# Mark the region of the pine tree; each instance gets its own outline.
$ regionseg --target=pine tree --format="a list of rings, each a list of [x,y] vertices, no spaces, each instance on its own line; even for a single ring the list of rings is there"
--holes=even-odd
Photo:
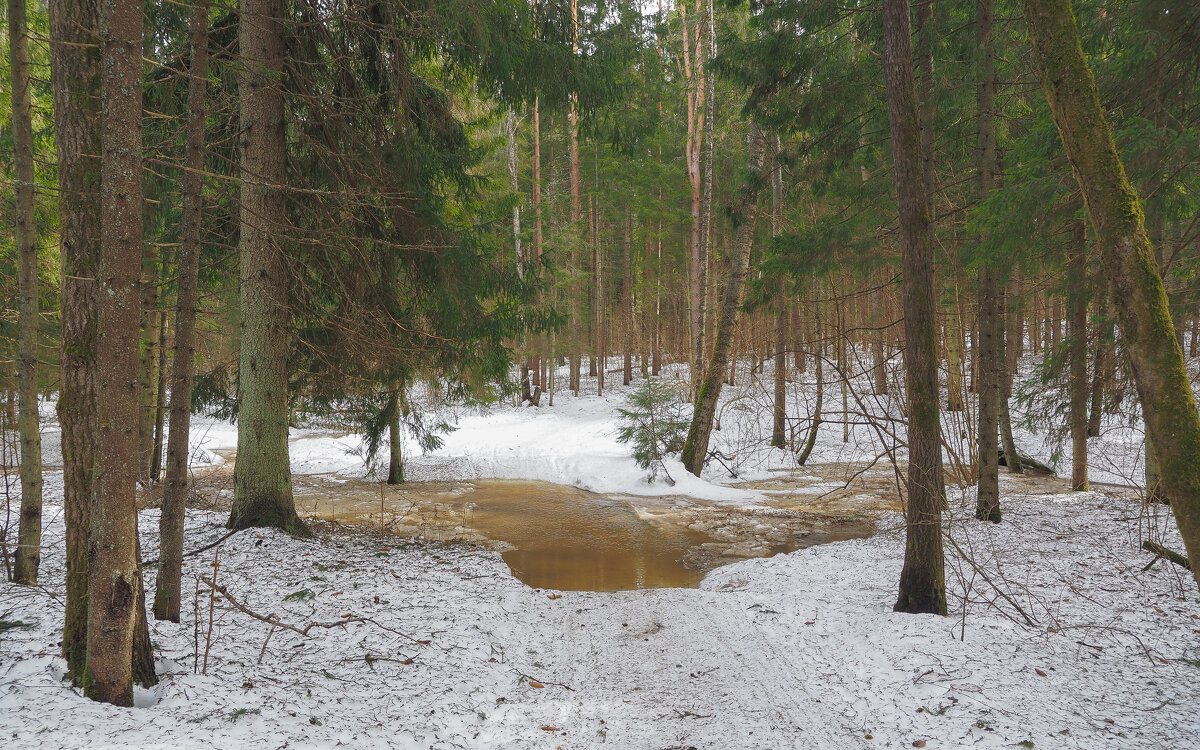
[[[101,201],[98,324],[103,333],[97,351],[96,369],[99,430],[96,457],[95,500],[88,537],[90,567],[85,694],[96,700],[131,707],[136,609],[141,604],[136,512],[138,392],[135,377],[138,364],[139,284],[142,218],[141,165],[141,95],[142,3],[107,0],[100,5],[102,110]]]
[[[905,353],[909,462],[906,515],[907,541],[896,612],[947,614],[941,532],[941,508],[945,502],[939,420],[938,351],[935,329],[931,208],[921,168],[920,119],[916,90],[912,76],[909,0],[884,0],[884,65],[898,199],[903,257],[903,278],[906,348]]]
[[[24,585],[36,585],[41,552],[42,477],[37,385],[39,330],[38,268],[34,206],[34,148],[31,111],[29,30],[27,22],[25,0],[8,0],[9,37],[12,78],[13,137],[17,200],[16,217],[19,270],[19,376],[20,407],[19,428],[21,448],[20,476],[22,488],[18,542],[13,571],[13,580]]]

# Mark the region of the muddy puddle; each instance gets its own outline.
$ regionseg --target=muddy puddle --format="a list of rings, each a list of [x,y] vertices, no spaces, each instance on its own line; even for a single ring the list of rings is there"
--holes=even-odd
[[[475,543],[497,547],[516,577],[532,587],[565,590],[609,591],[648,588],[696,586],[707,571],[739,559],[768,556],[822,543],[864,537],[875,531],[871,519],[770,508],[724,508],[681,497],[651,498],[601,495],[573,487],[533,481],[485,480],[466,482],[426,482],[389,486],[327,475],[294,476],[294,493],[298,510],[306,517],[350,524],[363,524],[402,536]]]

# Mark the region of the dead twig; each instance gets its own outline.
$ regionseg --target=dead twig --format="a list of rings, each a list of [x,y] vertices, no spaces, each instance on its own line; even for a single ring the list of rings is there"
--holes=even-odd
[[[573,688],[563,683],[553,682],[535,677],[522,672],[514,668],[513,671],[517,673],[520,676],[531,682],[541,685],[551,685],[561,687],[569,691],[573,691]]]
[[[252,610],[233,596],[225,586],[220,586],[208,578],[200,577],[203,582],[208,585],[214,596],[218,593],[236,609],[244,614],[272,626],[293,632],[305,637],[309,637],[309,632],[315,628],[330,629],[354,623],[370,623],[383,630],[399,636],[419,645],[432,645],[429,639],[419,639],[384,625],[369,617],[355,616],[344,616],[341,620],[326,622],[312,621],[301,627],[284,622],[274,613],[263,615]]]
[[[183,553],[182,557],[190,557],[202,553],[219,545],[241,530],[234,530],[227,533],[215,541],[200,548]],[[143,568],[149,566],[158,564],[161,558],[155,558],[150,560],[142,561],[141,564]]]
[[[1037,623],[1028,614],[1015,600],[1001,589],[990,577],[959,545],[949,533],[943,535],[950,543],[959,555],[995,590],[997,594],[1010,604],[1022,617],[1029,627],[1038,627]]]

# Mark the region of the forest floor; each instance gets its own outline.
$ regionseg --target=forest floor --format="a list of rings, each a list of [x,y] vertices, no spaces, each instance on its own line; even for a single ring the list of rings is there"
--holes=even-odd
[[[731,512],[769,529],[781,512],[825,513],[872,520],[875,535],[719,566],[693,587],[597,592],[530,588],[515,577],[499,553],[476,538],[449,543],[421,533],[395,536],[370,525],[314,521],[315,538],[301,541],[272,531],[245,531],[184,562],[185,606],[181,624],[150,622],[161,682],[137,693],[138,708],[119,709],[89,702],[61,679],[63,536],[60,471],[48,470],[43,587],[0,586],[0,620],[19,626],[0,631],[0,736],[8,747],[696,748],[1022,747],[1175,749],[1200,746],[1200,611],[1191,574],[1139,549],[1143,538],[1182,548],[1168,509],[1144,505],[1126,489],[1070,494],[1061,478],[1001,476],[1005,521],[997,526],[972,521],[973,494],[950,486],[947,561],[950,617],[898,615],[891,611],[904,552],[903,525],[895,500],[895,474],[873,426],[825,424],[809,467],[796,467],[789,452],[763,449],[762,382],[731,390],[715,447],[725,456],[698,480],[668,460],[676,485],[648,481],[613,435],[625,389],[614,387],[604,397],[557,394],[554,408],[472,407],[449,415],[460,427],[427,457],[410,445],[409,478],[454,483],[493,477],[554,482],[626,499],[643,516],[717,517],[707,531],[727,526]],[[358,454],[358,437],[313,428],[293,433],[292,459],[298,487],[317,487],[319,496],[374,481]],[[221,539],[227,498],[220,461],[237,442],[234,427],[202,418],[193,431],[202,496],[187,516],[187,550]],[[1113,426],[1096,444],[1097,475],[1119,484],[1136,471],[1131,427]],[[140,514],[144,556],[157,556],[157,510]],[[1051,451],[1034,434],[1020,435],[1025,451],[1050,463]],[[804,415],[811,384],[795,383],[796,413]],[[196,581],[214,569],[222,597]],[[47,428],[47,464],[54,466],[57,436]],[[254,618],[275,614],[278,627]]]

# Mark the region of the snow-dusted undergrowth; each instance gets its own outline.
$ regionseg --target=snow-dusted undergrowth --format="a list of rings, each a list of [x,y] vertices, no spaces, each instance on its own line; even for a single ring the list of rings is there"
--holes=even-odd
[[[497,553],[464,546],[410,543],[361,531],[321,527],[316,540],[298,541],[274,532],[241,532],[221,544],[217,581],[241,606],[298,627],[347,621],[345,625],[311,628],[306,636],[256,620],[220,596],[211,601],[205,584],[195,598],[196,576],[212,575],[213,551],[186,559],[183,623],[151,623],[163,681],[128,710],[91,703],[61,680],[62,555],[61,480],[49,479],[43,588],[0,587],[0,618],[32,626],[0,632],[0,735],[6,747],[703,748],[808,748],[927,747],[1176,748],[1200,747],[1200,609],[1190,575],[1139,550],[1146,536],[1180,548],[1168,511],[1100,493],[1021,495],[1033,486],[1004,479],[1005,522],[995,527],[970,521],[971,495],[952,492],[948,548],[949,618],[891,613],[904,547],[899,515],[883,513],[877,536],[731,565],[710,573],[700,588],[599,593],[534,591],[514,579]],[[558,396],[553,410],[499,407],[461,415],[460,428],[437,454],[414,459],[413,474],[537,478],[612,492],[681,494],[752,505],[763,493],[714,483],[730,479],[718,465],[701,481],[678,472],[679,486],[649,485],[614,435],[619,388],[602,398]],[[762,427],[756,410],[735,408],[756,398],[749,388],[733,392],[717,447],[728,456],[740,452],[742,477],[766,476],[788,459],[747,447]],[[303,431],[293,436],[294,470],[363,473],[353,439]],[[869,426],[856,425],[847,444],[838,425],[824,430],[813,461],[862,460],[877,451]],[[198,547],[224,534],[219,514],[191,511],[186,547]],[[231,448],[229,426],[200,421],[195,440],[209,451]],[[154,557],[158,515],[142,513],[143,549]]]

